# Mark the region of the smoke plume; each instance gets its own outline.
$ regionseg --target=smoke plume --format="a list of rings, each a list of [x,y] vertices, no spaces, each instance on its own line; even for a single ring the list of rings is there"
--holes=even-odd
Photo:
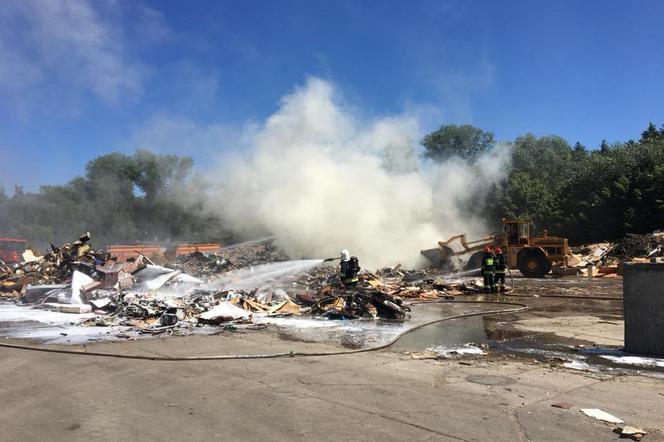
[[[359,257],[362,266],[370,269],[399,262],[408,266],[418,265],[420,249],[434,247],[437,241],[456,233],[485,234],[484,219],[469,219],[463,215],[461,207],[476,199],[492,185],[505,179],[510,156],[510,146],[498,146],[471,164],[454,158],[441,165],[421,163],[414,147],[422,132],[416,118],[404,115],[367,119],[358,115],[356,110],[342,102],[329,82],[311,77],[304,85],[283,98],[279,110],[265,121],[253,136],[249,148],[241,154],[232,157],[225,155],[208,179],[211,183],[205,196],[207,207],[244,235],[274,235],[279,246],[293,258],[337,256],[340,249],[346,248]]]

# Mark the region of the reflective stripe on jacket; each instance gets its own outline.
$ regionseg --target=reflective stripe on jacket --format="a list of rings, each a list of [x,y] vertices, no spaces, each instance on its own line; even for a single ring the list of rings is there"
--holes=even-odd
[[[482,269],[485,270],[494,270],[495,261],[493,256],[489,254],[485,254],[483,257],[482,262]]]

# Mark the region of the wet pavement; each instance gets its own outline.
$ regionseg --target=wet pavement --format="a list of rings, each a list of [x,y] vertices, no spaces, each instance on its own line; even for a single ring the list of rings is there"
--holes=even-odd
[[[376,347],[388,344],[401,336],[391,348],[403,348],[418,347],[420,342],[428,342],[428,338],[419,337],[421,330],[426,330],[425,334],[437,336],[434,340],[442,339],[448,342],[455,333],[461,333],[458,338],[459,343],[472,342],[472,338],[479,337],[475,331],[473,336],[461,336],[467,328],[447,325],[447,321],[440,322],[414,331],[409,331],[426,323],[464,314],[474,314],[498,309],[502,306],[495,303],[486,304],[478,303],[467,303],[459,304],[447,302],[427,303],[412,305],[410,318],[406,322],[381,320],[376,321],[368,320],[338,320],[291,318],[258,318],[255,322],[272,324],[277,327],[279,335],[283,339],[305,342],[332,342],[350,349]]]
[[[520,302],[531,308],[517,313],[451,319],[415,329],[384,351],[329,357],[268,358],[230,361],[148,362],[123,358],[78,356],[1,348],[3,382],[0,391],[8,406],[0,417],[0,440],[100,440],[129,439],[146,434],[155,439],[215,440],[220,439],[321,440],[577,440],[592,441],[619,440],[611,427],[579,413],[582,408],[599,408],[649,432],[644,441],[664,440],[661,412],[664,395],[662,387],[663,360],[624,355],[618,347],[594,346],[592,342],[556,335],[561,330],[537,331],[515,328],[516,321],[586,316],[613,323],[622,320],[621,302],[587,299],[594,293],[620,297],[622,280],[591,282],[569,279],[517,281],[516,296],[458,296],[457,300]],[[98,351],[128,355],[171,356],[250,354],[297,351],[323,352],[374,346],[431,320],[497,309],[497,304],[445,303],[413,305],[412,317],[407,322],[335,321],[304,318],[266,318],[265,323],[230,331],[218,330],[218,336],[185,336],[123,342],[97,342],[88,347],[55,345],[50,348]],[[437,360],[415,360],[405,352],[474,348],[482,352],[440,353],[449,357]],[[56,328],[70,327],[66,315],[53,319]],[[15,317],[14,325],[29,326],[38,319]],[[556,403],[570,403],[570,410],[552,407]],[[0,318],[10,316],[0,308]]]
[[[530,330],[518,325],[529,320],[547,318],[588,317],[600,323],[619,324],[622,320],[622,278],[595,278],[568,277],[537,279],[514,278],[515,292],[507,295],[476,295],[455,297],[463,303],[443,302],[414,304],[409,318],[406,322],[361,320],[332,320],[297,317],[274,318],[270,317],[254,317],[254,323],[266,328],[253,333],[274,333],[284,341],[338,345],[340,350],[381,347],[395,341],[387,351],[404,353],[411,352],[434,351],[441,357],[519,359],[597,373],[620,374],[639,373],[651,376],[664,377],[664,359],[646,358],[623,353],[621,345],[599,346],[592,341],[559,335],[560,330]],[[43,343],[71,344],[139,337],[119,327],[81,327],[76,323],[89,316],[41,311],[11,304],[0,305],[0,336],[12,338],[20,337]],[[514,306],[502,306],[498,303],[511,303],[527,304],[528,310],[522,312],[441,320],[467,314],[475,314]],[[218,329],[202,328],[196,332],[202,334],[223,332]]]

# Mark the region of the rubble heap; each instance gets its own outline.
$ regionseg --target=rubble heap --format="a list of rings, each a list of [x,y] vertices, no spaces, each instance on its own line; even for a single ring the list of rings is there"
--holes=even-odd
[[[408,319],[408,302],[443,298],[480,291],[482,287],[474,283],[449,283],[426,271],[403,271],[400,265],[381,269],[375,273],[360,271],[358,285],[345,288],[341,283],[336,266],[313,265],[306,271],[277,276],[270,270],[253,288],[241,290],[243,278],[228,272],[235,269],[252,274],[258,264],[279,265],[287,258],[269,241],[258,241],[225,248],[215,255],[196,252],[178,257],[172,268],[156,265],[144,256],[121,262],[105,253],[93,250],[88,243],[90,239],[89,232],[72,243],[58,247],[52,246],[50,252],[41,256],[30,250],[24,256],[24,263],[15,268],[2,266],[0,276],[2,287],[12,287],[14,301],[31,306],[71,313],[95,313],[95,317],[86,321],[86,325],[128,327],[142,333],[189,332],[196,326],[254,322],[257,318],[302,315],[328,319],[351,319],[360,318],[404,321]]]
[[[78,271],[93,277],[97,276],[97,266],[108,261],[109,256],[106,252],[93,250],[88,243],[92,237],[87,233],[71,243],[67,243],[58,247],[51,244],[51,251],[42,255],[36,254],[34,250],[28,249],[23,255],[23,263],[14,267],[5,265],[0,268],[0,290],[7,292],[17,292],[27,285],[62,284],[71,282],[74,272]]]
[[[171,266],[193,276],[207,280],[220,273],[227,271],[250,266],[285,261],[290,259],[275,246],[272,238],[250,241],[222,248],[218,253],[204,253],[199,251],[177,256]]]
[[[233,263],[218,254],[208,254],[196,251],[185,255],[181,255],[177,256],[176,261],[173,267],[186,273],[198,277],[209,277],[227,270],[234,268]]]
[[[605,261],[628,261],[634,258],[645,258],[660,257],[664,256],[664,232],[657,232],[651,234],[643,235],[629,234],[624,238],[613,243],[605,255],[604,254]]]
[[[238,268],[257,265],[267,263],[286,261],[291,259],[276,246],[272,238],[268,238],[260,240],[250,241],[222,248],[220,254],[221,257],[230,262],[232,268]]]
[[[401,320],[405,319],[410,308],[404,305],[404,300],[400,297],[389,295],[377,289],[364,289],[360,290],[352,290],[342,294],[335,294],[324,298],[318,301],[311,306],[311,313],[314,315],[324,317],[331,319],[353,319],[363,317],[390,319]]]
[[[581,274],[588,275],[587,267],[592,266],[597,268],[597,276],[614,275],[619,272],[619,266],[625,262],[647,262],[653,259],[661,259],[664,255],[664,232],[658,231],[649,234],[640,235],[634,234],[628,234],[623,238],[614,242],[608,242],[584,245],[574,248],[569,263],[570,268],[582,269]]]

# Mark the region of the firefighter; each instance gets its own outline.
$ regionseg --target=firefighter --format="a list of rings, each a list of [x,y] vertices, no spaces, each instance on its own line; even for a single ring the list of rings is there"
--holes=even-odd
[[[484,252],[482,259],[482,273],[484,280],[484,292],[494,291],[495,287],[494,279],[495,263],[495,258],[491,248],[489,246],[485,247]]]
[[[495,267],[495,284],[498,291],[503,292],[505,291],[505,283],[506,265],[505,258],[500,248],[495,248],[495,262],[494,260]]]
[[[359,262],[358,258],[354,256],[350,256],[348,250],[343,250],[339,253],[341,254],[340,277],[342,284],[346,287],[353,287],[357,285],[359,281],[358,274],[360,270]]]

